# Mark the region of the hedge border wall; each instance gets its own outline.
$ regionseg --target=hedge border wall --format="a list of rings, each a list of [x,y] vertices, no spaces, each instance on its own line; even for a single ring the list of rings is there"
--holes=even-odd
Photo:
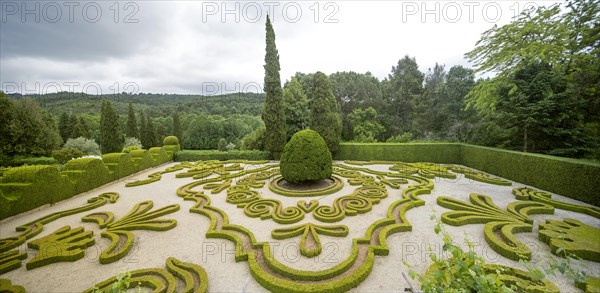
[[[252,150],[233,150],[229,151],[207,150],[183,150],[175,153],[174,157],[174,161],[197,161],[218,160],[222,161],[231,160],[270,160],[270,153],[266,151]]]
[[[529,153],[458,143],[342,143],[334,158],[338,160],[375,160],[413,162],[429,162],[447,164],[459,164],[525,184],[585,202],[600,207],[600,164],[581,160],[539,154]]]
[[[111,153],[103,155],[102,159],[85,157],[73,159],[66,163],[62,172],[57,165],[35,165],[10,168],[4,172],[0,179],[0,220],[36,208],[45,204],[52,204],[71,197],[75,195],[98,187],[110,182],[140,171],[163,164],[173,159],[173,153],[166,150],[162,147],[156,147],[149,150],[140,150],[132,151],[132,154],[122,153]]]

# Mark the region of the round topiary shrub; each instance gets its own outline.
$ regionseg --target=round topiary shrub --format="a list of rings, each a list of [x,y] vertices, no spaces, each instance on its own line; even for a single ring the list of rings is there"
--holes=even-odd
[[[285,146],[281,157],[280,168],[280,172],[286,181],[294,183],[302,183],[330,178],[332,174],[332,156],[323,138],[316,131],[310,130],[303,130],[294,134],[290,140]]]
[[[180,144],[178,138],[175,136],[166,136],[163,141],[163,145],[178,145]]]

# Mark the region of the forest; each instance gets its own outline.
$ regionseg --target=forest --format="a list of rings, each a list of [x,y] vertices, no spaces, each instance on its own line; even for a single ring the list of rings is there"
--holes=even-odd
[[[457,65],[438,64],[422,73],[415,56],[404,55],[393,64],[387,77],[380,79],[367,72],[338,71],[330,74],[297,72],[294,76],[285,78],[281,93],[287,140],[295,132],[310,127],[317,97],[330,91],[335,98],[334,111],[338,112],[341,120],[341,141],[369,142],[450,141],[561,156],[600,160],[600,5],[594,0],[566,2],[525,12],[506,25],[493,27],[483,33],[474,48],[464,55],[474,68]],[[94,140],[102,147],[101,116],[103,101],[108,101],[118,117],[118,126],[124,137],[137,137],[144,148],[159,145],[163,136],[178,135],[184,149],[265,149],[265,127],[263,109],[270,107],[264,103],[269,93],[269,81],[265,77],[265,94],[243,93],[210,96],[142,93],[130,94],[93,95],[65,92],[40,95],[0,94],[0,129],[1,157],[6,158],[17,156],[48,156],[71,138],[83,137]],[[478,79],[484,73],[491,77]]]

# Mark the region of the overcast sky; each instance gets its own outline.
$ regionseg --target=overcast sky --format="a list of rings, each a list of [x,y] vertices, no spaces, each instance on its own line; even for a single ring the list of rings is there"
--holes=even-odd
[[[532,5],[549,5],[550,2],[500,1],[350,1],[245,2],[225,1],[196,2],[188,1],[133,1],[129,2],[99,1],[94,2],[14,1],[1,0],[0,5],[0,82],[4,92],[37,93],[68,91],[95,93],[132,92],[154,93],[211,94],[242,91],[259,92],[263,84],[266,16],[270,14],[273,22],[280,59],[282,83],[296,72],[306,73],[320,71],[330,74],[339,71],[370,72],[381,80],[389,74],[393,65],[405,55],[415,57],[423,73],[438,63],[445,64],[447,69],[456,64],[469,66],[462,54],[472,49],[482,33],[496,24],[505,24],[518,12]]]

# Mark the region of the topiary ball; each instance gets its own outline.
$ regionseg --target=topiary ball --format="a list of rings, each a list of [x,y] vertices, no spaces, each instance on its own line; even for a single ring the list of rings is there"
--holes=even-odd
[[[301,183],[326,179],[331,177],[332,173],[332,156],[323,138],[316,131],[310,130],[303,130],[294,134],[290,140],[285,146],[280,159],[280,170],[281,174],[286,181],[294,183]]]
[[[166,136],[163,141],[163,145],[179,145],[179,141],[177,137],[175,136]]]

